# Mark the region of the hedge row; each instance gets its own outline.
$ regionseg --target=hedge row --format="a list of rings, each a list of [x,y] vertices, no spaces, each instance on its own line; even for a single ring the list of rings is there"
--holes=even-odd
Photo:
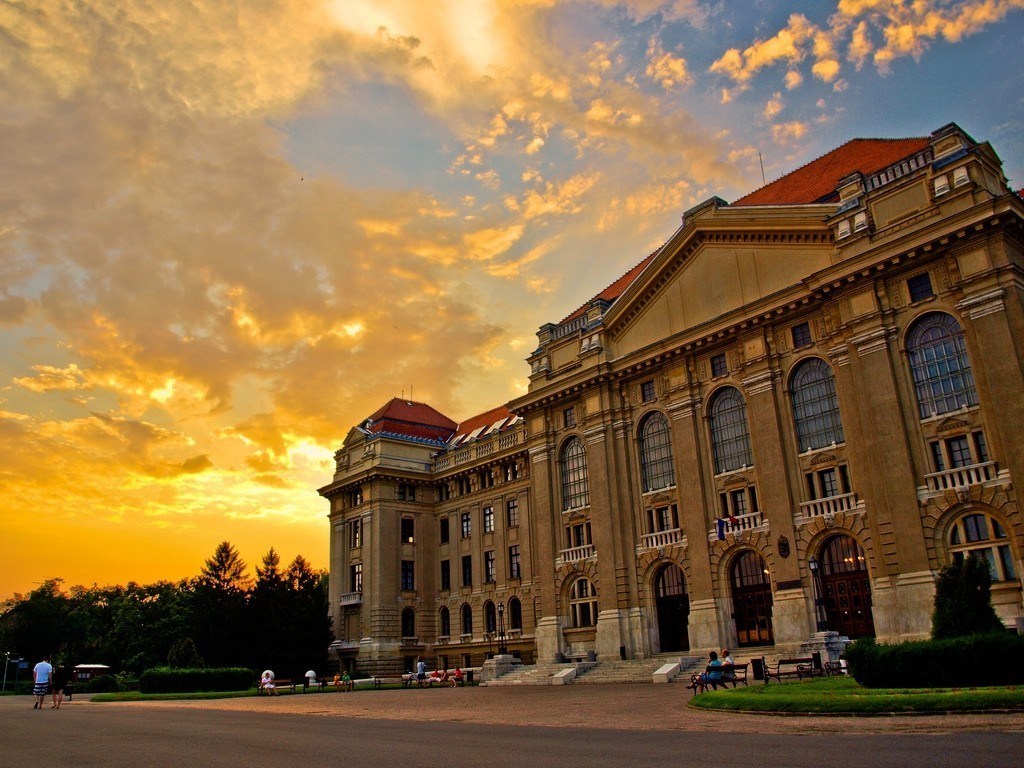
[[[844,654],[851,673],[858,683],[870,688],[958,687],[1024,684],[1024,637],[1007,633],[993,633],[956,638],[910,642],[893,645],[879,645],[873,639],[859,640],[847,646]]]
[[[219,691],[239,691],[253,687],[256,676],[254,672],[246,668],[235,667],[227,668],[179,668],[159,667],[146,670],[139,678],[139,690],[143,693],[169,693]]]

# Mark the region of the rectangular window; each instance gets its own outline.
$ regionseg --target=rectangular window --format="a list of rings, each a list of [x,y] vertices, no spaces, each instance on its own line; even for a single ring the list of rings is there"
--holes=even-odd
[[[362,563],[355,563],[350,566],[350,592],[357,593],[362,593]]]
[[[451,489],[448,483],[442,483],[438,488],[438,493],[439,501],[448,501],[451,497]]]
[[[912,277],[907,280],[907,285],[911,302],[921,301],[930,298],[934,296],[929,273],[923,273]]]
[[[756,488],[756,486],[752,485],[747,488],[750,507],[750,510],[755,513],[760,511],[759,506]]]
[[[481,489],[493,487],[494,483],[494,477],[489,469],[481,472],[479,476],[480,486]]]
[[[976,452],[977,463],[986,463],[990,461],[985,438],[983,432],[980,431],[973,434]]]
[[[414,543],[415,538],[415,534],[414,530],[415,526],[415,522],[413,518],[403,517],[400,522],[401,534],[401,539],[402,543]]]
[[[943,174],[934,178],[933,181],[933,185],[935,196],[943,195],[949,191],[949,181],[947,176]]]
[[[416,501],[416,491],[415,486],[407,484],[398,484],[397,491],[397,500],[402,501]]]
[[[808,322],[804,322],[792,327],[791,332],[794,349],[806,347],[812,344],[812,338]]]
[[[959,468],[969,466],[973,463],[969,447],[968,439],[966,435],[956,437],[946,440],[950,460],[951,468]]]
[[[471,512],[463,512],[460,517],[461,525],[461,538],[469,538],[471,535]]]
[[[852,486],[849,479],[848,470],[846,465],[839,465],[838,468],[840,480],[841,493],[846,494],[852,492]]]
[[[461,561],[462,569],[462,578],[461,587],[471,587],[473,583],[472,574],[472,556],[470,555],[463,556]]]
[[[969,176],[966,166],[962,166],[953,170],[953,187],[959,187],[969,182]]]
[[[349,522],[349,546],[353,549],[361,547],[361,519],[357,519]]]
[[[349,507],[356,507],[362,505],[363,499],[361,488],[356,488],[349,492]]]
[[[447,591],[451,589],[451,584],[450,561],[446,559],[440,562],[440,590]]]
[[[506,482],[510,482],[519,478],[519,470],[518,465],[515,461],[505,465],[505,469],[504,473]]]
[[[445,544],[449,542],[450,538],[450,533],[449,518],[447,516],[440,518],[440,523],[439,540],[440,544]]]
[[[839,494],[839,490],[837,474],[834,468],[819,471],[819,479],[822,495],[824,497],[832,497]]]
[[[496,579],[495,551],[491,550],[484,553],[485,577],[485,583],[494,583]]]
[[[653,402],[656,398],[655,384],[653,380],[649,380],[641,383],[641,398],[643,402]]]
[[[575,524],[566,528],[567,543],[570,548],[585,546],[591,543],[590,536],[590,522]]]
[[[494,533],[494,518],[493,507],[487,506],[482,509],[482,515],[483,533]]]
[[[867,228],[868,224],[866,213],[860,212],[853,217],[853,225],[854,231],[861,231]]]
[[[745,489],[730,491],[730,500],[732,509],[732,513],[736,516],[741,516],[747,514],[747,498]]]
[[[518,499],[511,499],[506,502],[507,522],[507,528],[514,528],[519,526],[519,518]]]
[[[404,560],[401,563],[401,589],[404,591],[411,591],[415,589],[414,568],[414,561]]]
[[[516,579],[521,578],[520,545],[509,546],[508,552],[509,562],[509,578]]]
[[[813,501],[817,499],[817,488],[814,479],[814,472],[810,472],[805,474],[808,496],[808,501]]]
[[[576,423],[574,407],[564,409],[563,414],[563,422],[565,428],[575,427]]]
[[[459,495],[468,495],[471,491],[471,485],[470,481],[468,477],[460,477],[457,482],[458,490]]]
[[[718,377],[726,375],[728,372],[728,367],[725,353],[721,353],[711,357],[711,369],[712,377]]]
[[[935,441],[930,443],[930,448],[934,467],[936,472],[941,472],[945,470],[945,462],[940,441]]]

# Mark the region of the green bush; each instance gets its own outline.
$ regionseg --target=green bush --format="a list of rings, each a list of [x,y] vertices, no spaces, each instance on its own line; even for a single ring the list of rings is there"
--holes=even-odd
[[[139,690],[143,693],[175,693],[213,691],[239,691],[252,687],[257,675],[251,670],[239,667],[221,668],[199,668],[181,669],[165,667],[159,667],[144,671],[139,680]]]
[[[120,686],[116,678],[112,675],[104,674],[92,678],[81,685],[82,692],[91,693],[103,693],[116,692],[121,690]]]
[[[1024,637],[1002,632],[946,639],[909,642],[893,645],[879,645],[873,639],[859,640],[849,645],[844,652],[851,673],[858,683],[869,688],[955,687],[1024,684]]]

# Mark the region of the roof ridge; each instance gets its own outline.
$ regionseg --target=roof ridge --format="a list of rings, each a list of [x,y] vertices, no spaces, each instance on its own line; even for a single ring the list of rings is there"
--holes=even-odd
[[[635,272],[634,279],[642,270],[666,244],[662,243],[639,262],[635,264],[610,283],[603,289],[594,295],[562,319],[558,324],[563,324],[569,320],[577,316],[584,310],[594,301],[600,298],[631,274]],[[630,280],[615,296],[608,299],[610,301],[614,301],[634,281]]]

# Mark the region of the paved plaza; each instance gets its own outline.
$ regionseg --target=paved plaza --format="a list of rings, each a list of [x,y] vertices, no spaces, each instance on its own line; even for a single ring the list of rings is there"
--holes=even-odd
[[[235,766],[592,766],[881,766],[1019,766],[1024,749],[1024,714],[868,717],[785,717],[698,712],[685,706],[691,695],[683,686],[627,685],[429,689],[317,693],[207,701],[96,703],[79,698],[59,710],[33,711],[30,697],[0,697],[0,722],[4,723],[0,766],[34,765],[175,768]]]

